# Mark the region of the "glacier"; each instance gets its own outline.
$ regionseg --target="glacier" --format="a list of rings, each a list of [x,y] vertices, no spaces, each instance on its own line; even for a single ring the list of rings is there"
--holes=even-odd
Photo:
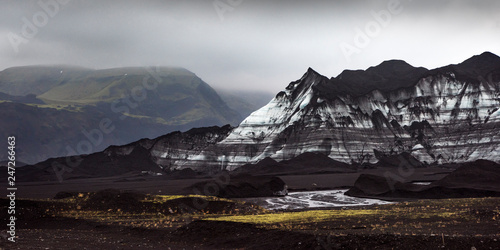
[[[500,161],[500,57],[486,51],[461,63],[432,70],[414,67],[402,61],[391,60],[363,71],[345,71],[338,76],[329,79],[310,68],[299,80],[292,82],[266,105],[254,112],[235,128],[215,128],[197,133],[168,135],[152,140],[147,140],[128,146],[139,145],[149,150],[152,160],[165,169],[177,169],[190,168],[201,171],[212,170],[233,170],[244,164],[257,162],[268,157],[278,161],[290,159],[306,152],[319,152],[335,160],[350,163],[377,163],[376,151],[384,155],[394,155],[407,151],[419,160],[428,164],[473,161],[479,159]],[[115,148],[108,151],[125,155],[129,150]]]

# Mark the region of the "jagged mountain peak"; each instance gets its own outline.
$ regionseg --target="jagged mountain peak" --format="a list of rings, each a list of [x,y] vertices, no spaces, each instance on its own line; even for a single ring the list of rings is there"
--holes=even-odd
[[[294,99],[302,93],[307,91],[310,89],[314,88],[315,86],[327,83],[329,81],[327,77],[323,76],[313,69],[309,67],[304,75],[299,80],[292,82],[286,87],[286,91],[278,93],[278,95],[281,95],[285,93],[290,96]]]
[[[371,67],[366,70],[345,70],[337,76],[321,83],[316,86],[317,92],[324,97],[329,98],[334,98],[335,96],[347,94],[353,96],[359,96],[364,95],[374,90],[378,90],[385,92],[412,86],[418,82],[418,81],[428,70],[422,67],[414,67],[402,60],[390,60],[383,62],[377,66]]]
[[[290,83],[290,85],[295,85],[298,83],[305,82],[309,82],[313,81],[318,78],[326,78],[326,77],[322,75],[310,67],[309,67],[302,77],[298,80]]]
[[[307,76],[309,74],[318,75],[322,75],[320,74],[315,70],[313,68],[309,67],[306,72]]]
[[[481,77],[485,78],[489,77],[488,74],[493,73],[493,77],[500,74],[500,57],[490,52],[485,52],[472,57],[459,64],[451,65],[436,69],[430,70],[423,67],[415,67],[403,60],[393,59],[384,61],[378,65],[370,67],[365,70],[345,70],[337,76],[329,79],[309,67],[301,79],[290,83],[286,89],[291,92],[292,96],[297,96],[297,92],[303,92],[309,88],[313,89],[315,93],[322,97],[329,98],[333,98],[339,95],[347,94],[353,96],[362,96],[374,90],[379,90],[383,92],[388,92],[403,88],[413,87],[419,80],[427,76],[453,72],[460,78],[461,77],[467,81],[473,81]]]
[[[376,89],[384,91],[388,91],[403,87],[407,87],[416,83],[418,79],[428,70],[422,67],[415,67],[402,60],[387,60],[376,66],[371,67],[366,70],[345,70],[336,77],[328,78],[322,75],[313,69],[309,67],[304,75],[299,80],[292,82],[287,86],[286,90],[294,92],[301,91],[302,93],[305,89],[312,88],[321,96],[329,95],[348,94],[355,96],[365,94]]]

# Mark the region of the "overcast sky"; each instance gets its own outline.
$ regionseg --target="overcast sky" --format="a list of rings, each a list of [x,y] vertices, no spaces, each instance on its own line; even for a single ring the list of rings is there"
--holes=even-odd
[[[343,69],[365,69],[388,59],[402,59],[415,66],[434,68],[462,61],[488,50],[500,56],[500,1],[492,0],[451,1],[447,0],[422,1],[400,0],[368,1],[339,0],[335,1],[235,0],[210,0],[198,1],[180,0],[164,1],[40,0],[32,1],[0,0],[0,70],[14,66],[38,64],[65,64],[78,65],[97,69],[130,66],[180,66],[192,71],[212,86],[261,90],[276,92],[286,87],[288,83],[301,77],[309,67],[328,77],[337,76]]]

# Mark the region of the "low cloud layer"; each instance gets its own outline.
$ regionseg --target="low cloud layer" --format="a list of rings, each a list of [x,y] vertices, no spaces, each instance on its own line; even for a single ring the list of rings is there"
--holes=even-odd
[[[363,1],[265,1],[243,0],[187,1],[182,0],[164,1],[130,1],[54,0],[20,1],[13,0],[2,0],[0,13],[0,69],[16,66],[38,64],[64,64],[79,65],[95,69],[128,66],[147,66],[151,65],[178,66],[188,68],[214,87],[265,90],[275,92],[284,88],[289,82],[297,79],[310,67],[327,76],[336,76],[344,69],[364,69],[388,59],[402,59],[415,66],[433,68],[463,61],[473,55],[488,51],[500,55],[500,2],[491,0],[477,1],[413,1],[409,0]]]

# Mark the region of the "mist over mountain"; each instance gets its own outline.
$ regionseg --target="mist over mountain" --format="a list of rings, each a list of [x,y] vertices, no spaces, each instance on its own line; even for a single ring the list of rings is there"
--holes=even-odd
[[[144,138],[153,138],[177,130],[184,131],[196,127],[231,124],[236,125],[242,120],[241,116],[229,107],[210,86],[193,73],[183,68],[123,68],[96,70],[70,66],[27,66],[10,68],[0,72],[0,90],[2,121],[2,137],[16,135],[19,146],[18,159],[28,163],[34,163],[52,157],[79,154],[85,154],[103,150],[110,145],[121,145]],[[6,153],[0,153],[0,158],[7,158]]]
[[[235,90],[226,89],[216,89],[217,92],[221,97],[227,105],[236,111],[241,115],[242,119],[245,118],[258,109],[264,106],[274,97],[274,93],[262,91]]]

